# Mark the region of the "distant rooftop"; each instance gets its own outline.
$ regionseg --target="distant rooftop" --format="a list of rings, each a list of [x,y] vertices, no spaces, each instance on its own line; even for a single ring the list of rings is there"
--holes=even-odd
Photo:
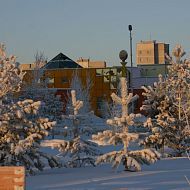
[[[104,61],[97,61],[99,60],[93,61],[89,59],[91,58],[86,59],[88,58],[84,58],[80,57],[77,61],[78,64],[83,68],[106,68],[106,62]]]
[[[163,42],[158,42],[155,40],[146,40],[148,41],[144,40],[142,40],[138,43],[144,44],[148,44],[152,43],[157,44],[166,44]]]
[[[46,69],[51,69],[66,68],[82,68],[81,66],[71,59],[62,53],[60,53],[51,60],[43,67]]]
[[[145,41],[141,40],[140,43],[146,43],[144,44],[149,43],[156,43],[156,40],[149,40]]]

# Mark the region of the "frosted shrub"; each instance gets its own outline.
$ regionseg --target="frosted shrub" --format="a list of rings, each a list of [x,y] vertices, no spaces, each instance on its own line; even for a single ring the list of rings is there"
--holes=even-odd
[[[91,130],[87,129],[90,127],[84,127],[80,125],[81,114],[80,116],[79,111],[81,109],[83,105],[83,101],[77,100],[76,93],[75,89],[71,91],[72,105],[73,115],[65,116],[68,120],[72,121],[72,123],[66,130],[66,136],[70,136],[71,138],[68,137],[68,140],[63,140],[57,139],[51,140],[47,140],[42,143],[43,146],[49,146],[53,148],[57,148],[60,152],[63,157],[64,158],[68,158],[65,164],[66,167],[80,167],[84,166],[91,165],[95,166],[95,157],[101,153],[98,149],[97,145],[93,142],[90,141],[83,137],[86,132]]]

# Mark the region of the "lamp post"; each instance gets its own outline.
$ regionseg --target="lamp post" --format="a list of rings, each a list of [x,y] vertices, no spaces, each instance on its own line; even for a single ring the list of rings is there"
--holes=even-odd
[[[132,29],[132,25],[128,25],[128,27],[130,34],[130,55],[131,63],[131,67],[133,67],[132,56],[132,37],[131,33]]]
[[[133,65],[132,56],[132,37],[131,33],[132,29],[132,25],[128,25],[128,27],[130,34],[130,55],[131,69],[131,76],[130,83],[131,91],[133,94],[133,90],[132,79],[132,69]]]
[[[130,84],[131,92],[133,95],[133,79],[132,81],[133,76],[132,72],[133,68],[132,53],[132,37],[131,33],[132,29],[132,25],[128,25],[128,27],[130,34],[130,54],[131,68],[131,72],[130,77],[131,75],[130,80]],[[132,101],[132,113],[134,110],[134,106]]]

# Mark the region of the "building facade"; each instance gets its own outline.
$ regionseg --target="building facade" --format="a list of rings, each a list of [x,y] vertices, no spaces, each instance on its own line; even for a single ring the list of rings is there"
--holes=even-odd
[[[48,87],[55,90],[57,94],[61,95],[62,100],[65,102],[65,107],[69,95],[71,90],[71,83],[73,76],[77,73],[78,76],[84,88],[87,84],[86,83],[88,76],[92,83],[92,87],[90,90],[90,102],[92,110],[94,111],[96,115],[101,115],[101,109],[103,102],[107,101],[111,101],[110,97],[111,93],[116,91],[119,77],[121,76],[121,68],[114,68],[110,67],[104,68],[84,68],[76,62],[69,58],[64,54],[60,53],[46,64],[42,69],[44,74],[43,75],[42,80],[46,80]],[[34,71],[30,66],[25,68],[26,74],[24,77],[24,80],[28,86],[34,78]],[[66,108],[62,109],[66,111]]]
[[[165,54],[168,54],[169,56],[169,44],[168,44],[157,42],[155,40],[153,41],[142,41],[136,44],[136,61],[137,65],[148,64],[146,65],[153,64],[166,64],[167,62],[165,58]]]
[[[79,58],[76,62],[81,66],[84,68],[106,68],[106,62],[104,61],[93,61],[89,59],[85,59],[81,57],[82,58]]]
[[[96,68],[96,63],[93,63],[93,67],[86,66],[74,61],[65,55],[60,53],[51,60],[45,65],[41,68],[44,74],[42,79],[48,81],[48,87],[56,91],[56,94],[61,95],[63,101],[66,107],[67,100],[71,90],[71,86],[72,78],[76,72],[84,88],[86,87],[86,80],[89,76],[93,84],[90,90],[90,100],[91,108],[95,113],[96,115],[101,116],[102,110],[102,106],[104,102],[111,102],[110,93],[117,92],[119,84],[119,79],[122,75],[122,70],[121,66],[109,67],[104,67],[104,65],[98,64]],[[127,67],[127,77],[129,92],[133,91],[133,95],[138,94],[140,98],[135,102],[135,106],[133,111],[136,113],[140,112],[140,108],[144,99],[142,95],[143,90],[141,88],[143,85],[148,86],[152,86],[158,79],[158,75],[161,74],[165,76],[167,73],[167,64],[155,64],[154,58],[149,64],[137,64],[137,67]],[[24,79],[29,86],[34,77],[34,67],[28,66],[23,68],[27,71]],[[149,49],[149,54],[151,54],[155,47],[153,43],[148,43],[146,51]],[[84,63],[89,63],[89,60],[80,60]],[[162,48],[158,45],[162,51],[163,49],[163,45]],[[66,110],[65,106],[62,110]],[[155,57],[155,54],[152,56]],[[153,49],[151,52],[151,48]]]

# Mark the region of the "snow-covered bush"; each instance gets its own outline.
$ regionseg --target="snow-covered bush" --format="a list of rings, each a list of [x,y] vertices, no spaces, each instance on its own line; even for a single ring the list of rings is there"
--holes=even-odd
[[[88,140],[85,135],[87,133],[91,133],[92,129],[88,126],[81,125],[81,121],[80,121],[83,116],[79,114],[79,110],[81,109],[83,105],[83,101],[77,100],[76,95],[76,91],[72,89],[71,93],[72,101],[72,105],[73,115],[69,115],[64,117],[64,119],[66,119],[70,121],[70,125],[66,127],[65,132],[65,138],[66,140],[57,139],[51,140],[47,140],[42,143],[42,146],[56,148],[60,151],[63,157],[67,161],[63,164],[67,167],[80,167],[85,166],[90,164],[91,165],[95,166],[95,156],[99,155],[100,153],[96,144]]]
[[[59,139],[47,140],[43,141],[42,146],[46,147],[50,147],[58,149],[61,154],[58,155],[64,157],[64,164],[62,164],[66,167],[73,167],[71,168],[80,167],[84,167],[88,165],[92,165],[95,166],[95,157],[100,154],[100,152],[96,144],[90,141],[86,140],[83,139],[79,136],[71,140],[63,140]]]
[[[19,68],[15,61],[15,56],[6,57],[5,49],[2,44],[0,47],[0,108],[0,166],[15,166],[19,165],[24,166],[28,172],[33,173],[37,169],[42,170],[44,166],[44,159],[46,159],[51,167],[59,166],[56,159],[44,153],[39,150],[40,146],[40,142],[44,137],[48,135],[48,131],[55,125],[55,122],[49,120],[49,119],[38,116],[38,111],[42,103],[38,101],[36,102],[30,99],[14,102],[12,98],[15,92],[19,92],[22,81],[24,74]]]
[[[111,96],[114,102],[121,105],[122,110],[122,114],[121,117],[116,117],[112,119],[107,120],[107,123],[115,127],[111,130],[108,130],[104,131],[92,136],[94,142],[95,142],[101,145],[119,145],[119,144],[123,145],[123,148],[119,151],[113,151],[105,154],[101,156],[97,159],[97,163],[106,162],[111,162],[113,165],[113,167],[118,167],[121,162],[124,166],[126,170],[132,170],[137,171],[141,170],[141,164],[149,164],[154,163],[158,158],[159,160],[159,155],[160,154],[155,151],[150,149],[146,149],[133,151],[129,150],[129,146],[130,142],[136,141],[138,138],[138,134],[128,132],[128,127],[134,125],[134,119],[137,115],[128,113],[128,106],[130,102],[134,101],[134,100],[139,97],[133,96],[132,92],[128,94],[126,78],[123,77],[119,80],[121,80],[121,98],[119,97],[114,93],[113,92]]]
[[[164,146],[171,148],[177,154],[175,155],[180,155],[186,151],[190,151],[190,125],[189,127],[190,119],[190,61],[186,59],[182,60],[181,58],[185,53],[182,48],[182,47],[178,45],[173,50],[174,61],[171,57],[167,56],[167,58],[170,63],[168,67],[168,76],[164,79],[161,75],[159,82],[155,83],[154,87],[143,87],[145,91],[144,95],[146,99],[141,109],[147,112],[148,119],[145,123],[145,126],[149,128],[150,132],[149,136],[145,139],[144,143],[146,146],[160,148],[164,151]]]

